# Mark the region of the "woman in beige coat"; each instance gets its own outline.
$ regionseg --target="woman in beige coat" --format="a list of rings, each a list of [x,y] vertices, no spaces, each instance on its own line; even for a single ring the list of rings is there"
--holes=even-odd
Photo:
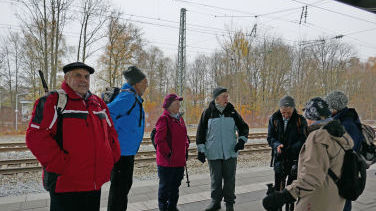
[[[353,142],[351,138],[337,120],[333,120],[329,118],[330,114],[327,103],[321,98],[317,97],[310,100],[305,107],[304,115],[307,119],[309,135],[299,154],[298,175],[296,180],[282,191],[273,193],[264,198],[263,203],[265,209],[272,210],[281,206],[285,203],[297,201],[295,209],[297,211],[342,211],[346,200],[339,195],[337,186],[333,180],[328,174],[329,167],[339,178],[341,175],[341,170],[345,153],[340,144],[347,150],[353,148]]]

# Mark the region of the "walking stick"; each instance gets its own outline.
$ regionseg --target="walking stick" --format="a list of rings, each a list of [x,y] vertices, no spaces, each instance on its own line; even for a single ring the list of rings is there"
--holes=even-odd
[[[186,179],[187,187],[190,187],[190,182],[187,168],[187,164],[185,165],[186,175]]]

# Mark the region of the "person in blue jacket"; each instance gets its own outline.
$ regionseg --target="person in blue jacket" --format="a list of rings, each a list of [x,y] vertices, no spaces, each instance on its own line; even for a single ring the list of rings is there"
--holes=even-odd
[[[108,105],[109,111],[119,138],[121,154],[120,160],[115,164],[111,174],[111,183],[108,200],[108,211],[123,211],[127,209],[129,191],[132,185],[134,164],[134,155],[138,152],[141,142],[143,139],[145,123],[145,114],[142,103],[143,103],[143,99],[141,98],[148,86],[148,82],[144,73],[135,66],[132,66],[122,73],[127,81],[122,87],[121,91],[112,102]]]
[[[348,101],[348,97],[341,91],[335,90],[328,94],[325,99],[328,103],[330,110],[331,110],[333,119],[340,121],[342,125],[353,140],[354,144],[353,150],[358,152],[361,148],[361,144],[364,139],[361,128],[361,123],[358,114],[354,108],[347,108]],[[352,205],[350,200],[347,200],[345,204],[344,211],[351,211]]]

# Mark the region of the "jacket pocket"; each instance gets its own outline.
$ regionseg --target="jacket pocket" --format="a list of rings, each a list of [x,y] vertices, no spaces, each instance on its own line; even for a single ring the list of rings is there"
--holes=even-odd
[[[57,174],[52,172],[47,172],[45,168],[43,168],[43,174],[44,172],[43,181],[43,185],[44,189],[50,192],[52,191],[53,192],[55,191],[57,179],[60,175]]]

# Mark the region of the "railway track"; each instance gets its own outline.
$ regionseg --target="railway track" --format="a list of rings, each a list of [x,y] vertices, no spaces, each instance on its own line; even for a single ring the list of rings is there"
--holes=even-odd
[[[21,173],[37,171],[40,171],[42,167],[41,167],[39,162],[33,158],[27,158],[29,159],[6,160],[0,160],[0,175],[5,175]],[[267,152],[271,150],[267,143],[250,143],[245,145],[245,150],[240,151],[239,155],[242,156],[256,152]],[[151,150],[147,151],[139,151],[134,159],[136,160],[135,165],[145,163],[155,162],[155,150]],[[24,142],[19,142],[17,143],[0,143],[0,152],[21,151],[29,151]],[[267,133],[253,133],[249,135],[249,139],[259,139],[266,138]],[[189,157],[194,157],[197,153],[197,148],[189,148]],[[142,145],[151,145],[151,141],[148,137],[143,140]],[[190,136],[191,143],[195,143],[195,136]]]
[[[0,160],[0,175],[9,175],[13,174],[31,172],[36,171],[40,171],[42,168],[37,160],[33,158],[27,158],[29,159],[6,160]],[[267,143],[254,143],[252,144],[246,144],[244,150],[240,151],[240,157],[254,152],[266,152],[271,150]],[[155,162],[155,151],[153,150],[151,151],[142,151],[137,154],[135,158],[135,164]],[[192,147],[189,151],[189,157],[195,157],[197,153],[197,149]]]
[[[0,153],[3,152],[22,151],[29,151],[29,150],[24,142],[7,142],[3,143],[0,143]],[[268,133],[252,133],[250,134],[249,135],[249,139],[261,139],[266,138],[267,134]],[[152,143],[150,139],[150,137],[145,137],[141,143],[143,145],[151,145]],[[196,136],[189,136],[191,143],[194,143],[196,139]]]

